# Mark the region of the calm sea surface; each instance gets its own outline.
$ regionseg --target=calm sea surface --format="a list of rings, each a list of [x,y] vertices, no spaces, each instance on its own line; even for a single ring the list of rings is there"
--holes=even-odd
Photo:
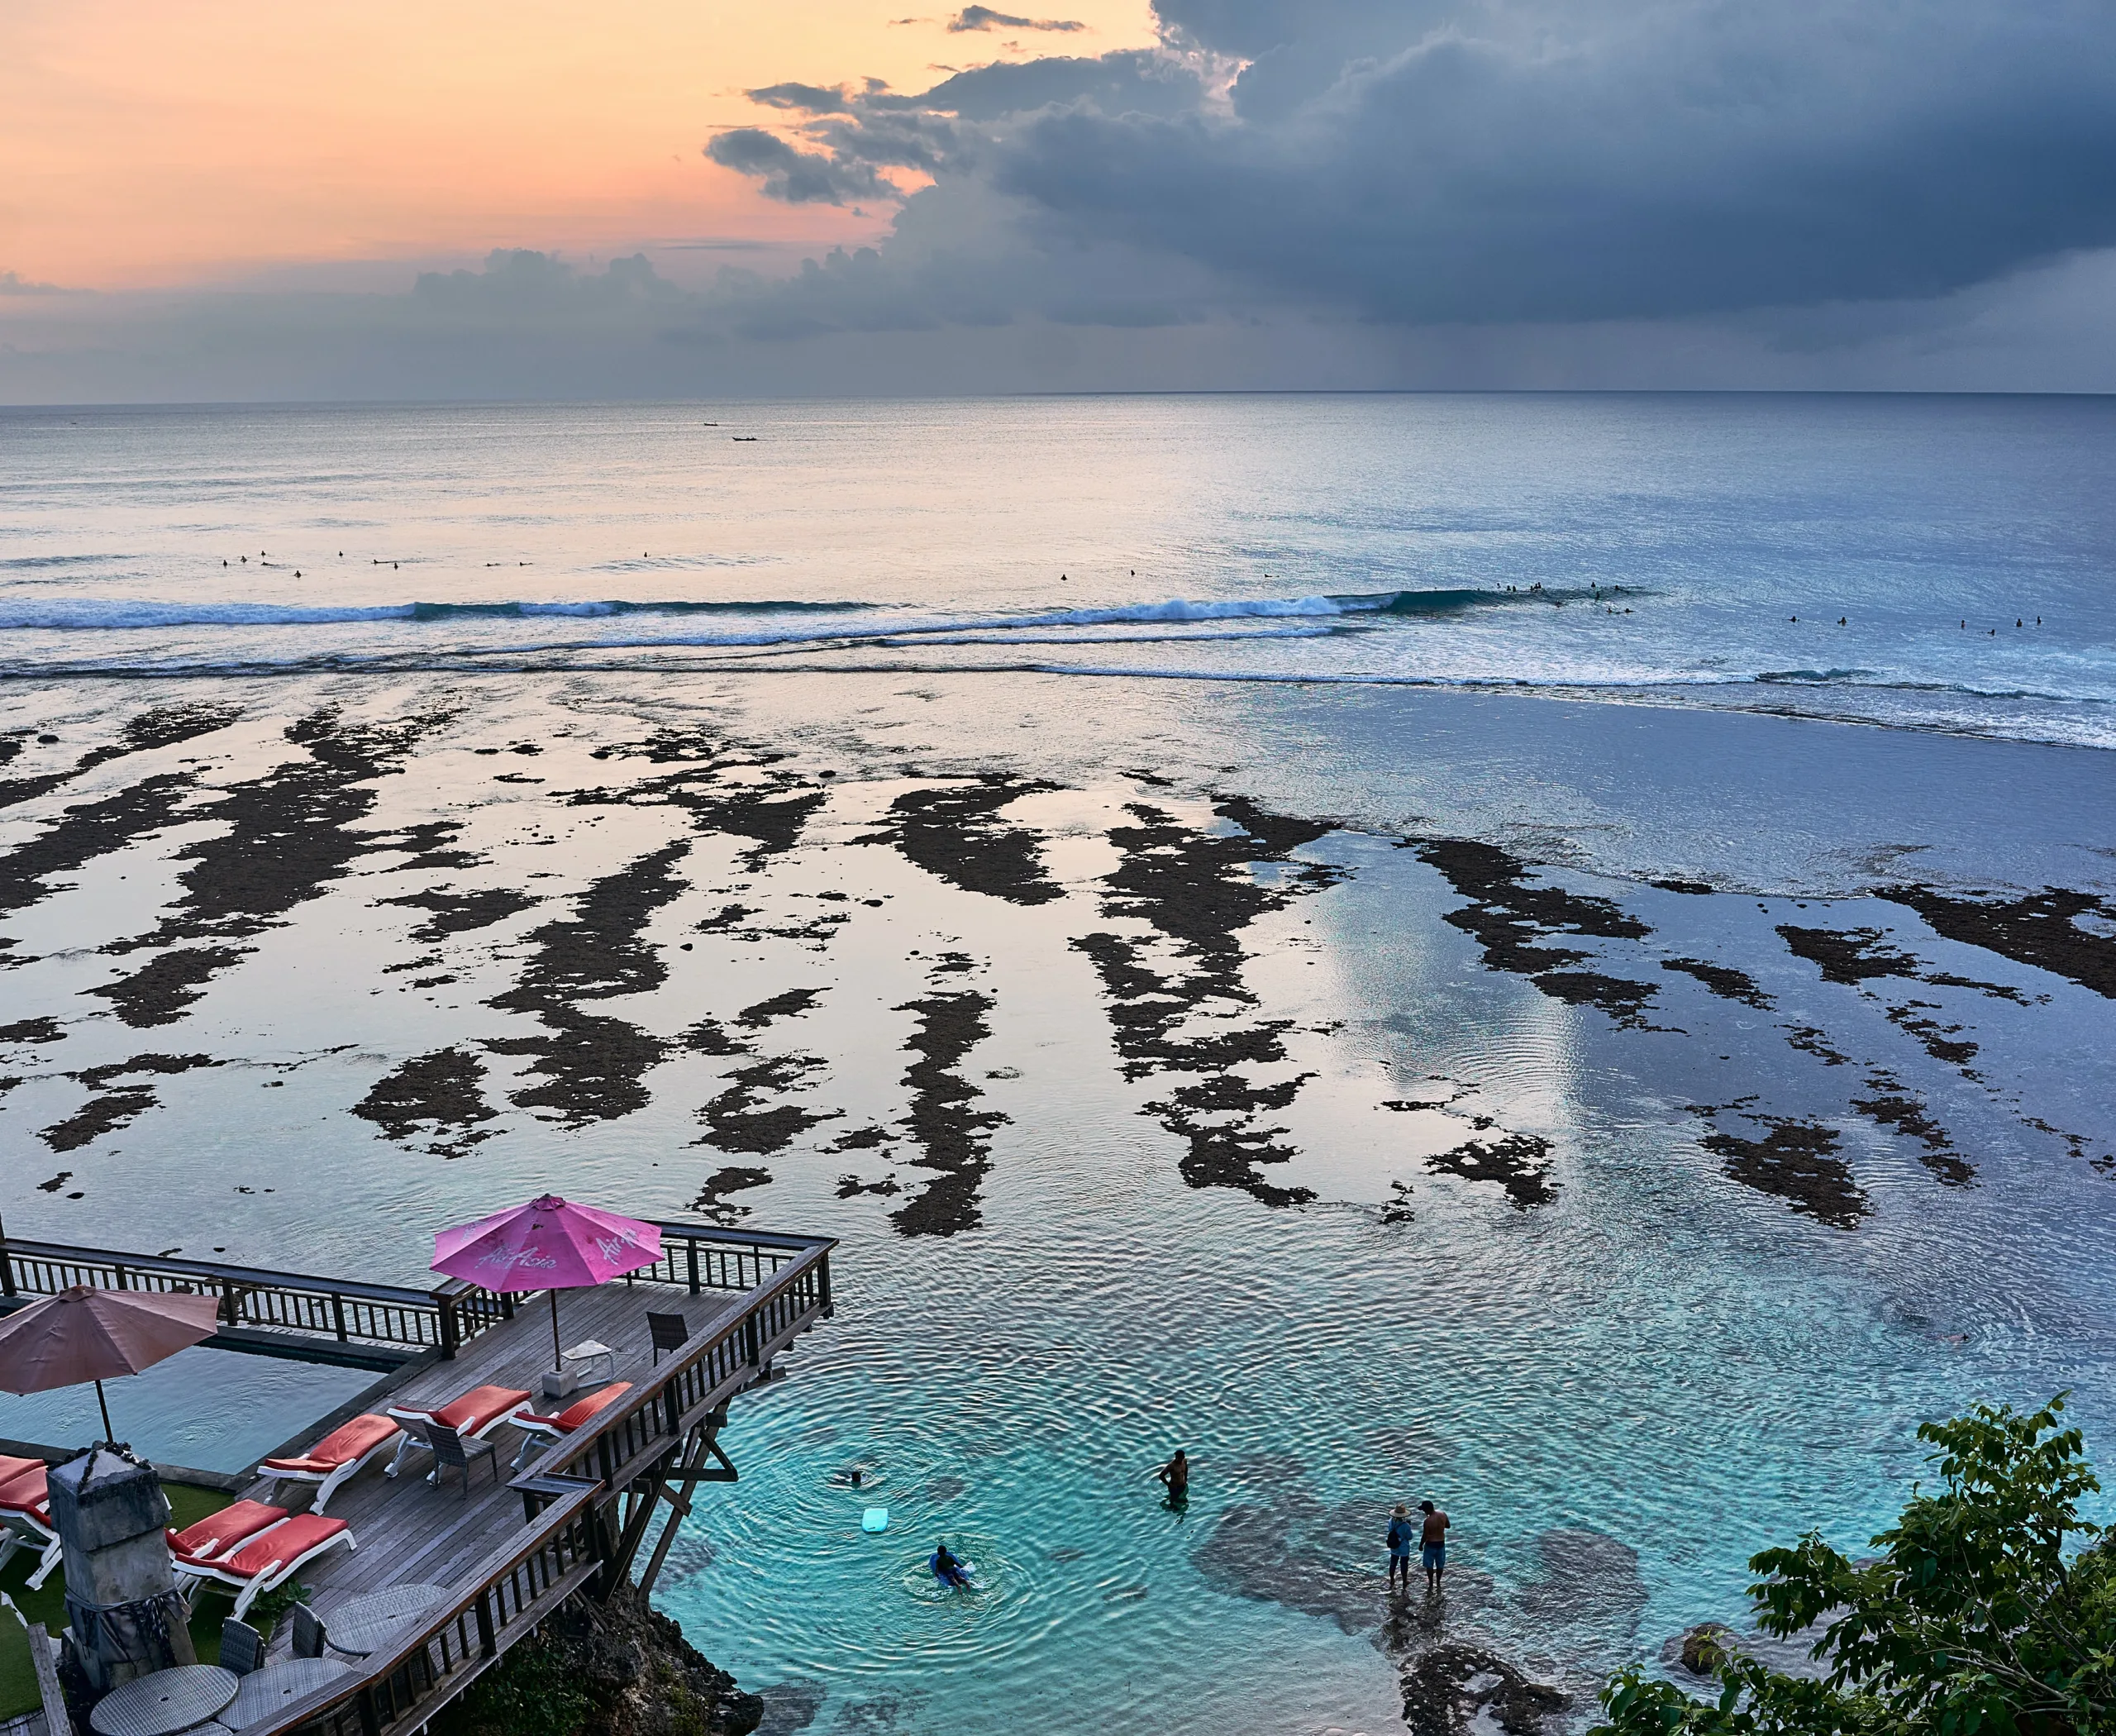
[[[817,1133],[739,1197],[751,1225],[840,1234],[840,1314],[734,1416],[740,1483],[705,1498],[657,1594],[707,1653],[771,1696],[770,1730],[1313,1732],[1398,1729],[1394,1657],[1407,1640],[1380,1588],[1387,1502],[1433,1494],[1457,1517],[1453,1623],[1574,1686],[1706,1617],[1740,1620],[1747,1556],[1812,1525],[1861,1543],[1920,1467],[1915,1424],[1980,1398],[2033,1401],[2068,1386],[2105,1468],[2116,1466],[2116,1018],[2089,986],[1933,935],[1875,889],[1912,878],[1960,893],[2116,887],[2116,404],[2104,400],[1468,397],[0,413],[0,723],[34,774],[150,705],[222,704],[242,719],[166,762],[245,775],[298,716],[449,715],[384,794],[392,825],[474,813],[489,879],[560,899],[658,846],[662,813],[581,806],[627,733],[704,721],[839,778],[798,849],[760,866],[693,846],[693,889],[645,939],[675,975],[656,993],[599,1004],[661,1032],[813,985],[798,1037],[842,1128],[902,1117],[902,1014],[945,948],[972,958],[997,1010],[963,1073],[999,1114],[978,1229],[908,1238]],[[583,1130],[507,1109],[453,1157],[399,1147],[347,1112],[392,1061],[514,1029],[488,1010],[520,966],[520,929],[411,994],[405,872],[362,868],[266,932],[174,1029],[127,1034],[91,995],[212,816],[83,871],[6,919],[0,1025],[50,1017],[66,1040],[1,1057],[0,1214],[25,1233],[412,1280],[431,1230],[546,1185],[616,1207],[680,1214],[721,1157],[690,1149],[722,1064],[679,1056],[648,1076],[649,1105]],[[1184,1184],[1146,1085],[1120,1078],[1079,932],[1094,924],[1128,804],[1154,801],[1225,832],[1209,797],[1227,790],[1342,827],[1299,853],[1330,874],[1246,936],[1246,982],[1308,1083],[1284,1112],[1303,1208]],[[1655,1009],[1632,1028],[1485,966],[1453,889],[1402,837],[1485,839],[1635,917]],[[1057,785],[1024,800],[1065,897],[1029,911],[931,879],[872,840],[908,780],[991,770]],[[332,1382],[197,1352],[127,1391],[137,1442],[179,1462],[241,1463],[336,1396]],[[1698,1137],[1743,1097],[1840,1127],[1870,1209],[1847,1231],[1727,1180]],[[1548,1141],[1555,1192],[1535,1210],[1419,1168],[1421,1114]],[[83,1068],[149,1048],[208,1056],[107,1139],[61,1152],[39,1128],[79,1109]],[[1918,978],[1829,982],[1779,937],[1799,924],[1868,929],[1917,955]],[[1933,1109],[1975,1173],[1944,1186],[1913,1142],[1843,1105],[1878,1075]],[[711,924],[727,894],[799,918],[844,908],[841,939],[734,942]],[[0,846],[22,847],[77,801],[138,776],[120,760],[0,814]],[[85,1419],[65,1399],[0,1402],[0,1435],[58,1440]],[[942,1600],[919,1566],[937,1534],[979,1566],[984,1591]],[[1157,1505],[1147,1472],[1179,1443],[1200,1467],[1187,1514]],[[1711,994],[1665,958],[1715,959],[1752,978],[1754,1002]],[[541,743],[492,792],[493,746]],[[888,1536],[859,1530],[867,1500],[891,1507]]]

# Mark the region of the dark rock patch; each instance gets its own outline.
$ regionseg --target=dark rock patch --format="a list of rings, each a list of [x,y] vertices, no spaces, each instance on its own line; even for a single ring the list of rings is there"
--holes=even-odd
[[[893,1137],[884,1127],[870,1126],[844,1132],[827,1147],[833,1154],[857,1150],[878,1149],[891,1144]]]
[[[1386,1595],[1382,1580],[1386,1509],[1379,1505],[1328,1506],[1296,1486],[1265,1504],[1237,1503],[1226,1509],[1192,1553],[1193,1561],[1208,1582],[1221,1591],[1250,1601],[1272,1604],[1332,1622],[1347,1635],[1372,1632],[1381,1620]],[[1375,1562],[1373,1571],[1363,1574],[1331,1564],[1360,1558]]]
[[[696,1142],[731,1153],[766,1155],[782,1150],[813,1126],[836,1117],[836,1112],[816,1112],[793,1104],[768,1104],[767,1095],[798,1089],[808,1076],[823,1069],[825,1063],[813,1056],[789,1055],[764,1058],[728,1075],[727,1087],[698,1112],[708,1131]]]
[[[1842,1229],[1856,1229],[1870,1208],[1866,1195],[1856,1185],[1848,1165],[1835,1155],[1842,1142],[1836,1129],[1810,1121],[1769,1116],[1750,1109],[1692,1105],[1690,1111],[1709,1119],[1733,1109],[1769,1129],[1761,1140],[1717,1130],[1701,1138],[1704,1148],[1725,1159],[1724,1174],[1740,1184],[1785,1199],[1794,1211]]]
[[[877,1182],[863,1182],[856,1174],[849,1173],[837,1178],[834,1195],[840,1199],[849,1199],[867,1195],[893,1196],[902,1190],[895,1177],[887,1177]]]
[[[90,861],[160,832],[174,822],[197,787],[197,774],[188,771],[159,774],[107,796],[66,807],[56,821],[0,858],[0,913],[31,907],[55,889],[50,883],[62,875],[76,872]]]
[[[690,1209],[705,1214],[715,1223],[726,1226],[748,1214],[749,1207],[729,1204],[728,1195],[769,1185],[772,1179],[769,1171],[760,1168],[741,1166],[724,1166],[708,1177]]]
[[[69,1075],[74,1080],[99,1090],[119,1078],[141,1074],[173,1075],[198,1069],[220,1066],[225,1064],[204,1053],[180,1056],[155,1052],[140,1054],[121,1062],[104,1063]]]
[[[1401,1672],[1404,1724],[1411,1736],[1468,1736],[1494,1724],[1508,1736],[1541,1736],[1564,1729],[1570,1697],[1556,1688],[1532,1682],[1518,1667],[1488,1645],[1466,1640],[1450,1640],[1417,1651]]]
[[[1443,914],[1443,920],[1477,940],[1485,968],[1524,975],[1544,992],[1569,1004],[1596,1006],[1623,1027],[1647,1028],[1644,1010],[1657,993],[1654,985],[1575,969],[1594,956],[1575,947],[1548,945],[1556,935],[1639,941],[1652,932],[1646,923],[1605,898],[1575,894],[1559,886],[1533,884],[1527,863],[1496,847],[1470,840],[1445,839],[1414,845],[1421,859],[1438,870],[1467,904]]]
[[[794,989],[742,1009],[732,1023],[746,1029],[761,1030],[778,1019],[796,1016],[813,1008],[824,991],[820,989]]]
[[[403,847],[399,834],[355,827],[374,806],[374,781],[397,772],[417,741],[442,719],[432,716],[385,725],[346,725],[328,708],[288,726],[284,737],[306,756],[229,787],[202,813],[226,829],[180,851],[178,859],[193,864],[180,877],[179,899],[153,932],[104,947],[112,954],[201,942],[174,971],[159,958],[135,975],[143,984],[136,992],[124,980],[88,991],[112,999],[128,1023],[160,1023],[178,1016],[217,972],[243,954],[228,945],[278,924],[297,906],[319,895],[364,856]]]
[[[26,778],[0,780],[0,808],[37,798],[103,764],[129,754],[173,746],[226,727],[241,714],[236,708],[202,705],[160,708],[140,713],[122,727],[117,739],[93,748],[68,768]],[[11,740],[0,756],[0,765],[9,762],[20,750],[20,740]]]
[[[433,889],[379,901],[385,905],[421,909],[433,913],[429,919],[411,930],[412,938],[431,945],[453,934],[489,928],[538,904],[536,897],[511,889],[493,888],[466,892]]]
[[[1274,1206],[1306,1203],[1313,1191],[1268,1181],[1261,1166],[1285,1162],[1299,1153],[1280,1138],[1285,1129],[1258,1125],[1256,1116],[1289,1104],[1302,1081],[1257,1085],[1231,1070],[1284,1062],[1286,1020],[1232,1023],[1223,1030],[1199,1033],[1193,1021],[1208,1016],[1232,1020],[1256,1001],[1241,978],[1245,958],[1239,932],[1259,917],[1342,877],[1334,867],[1293,861],[1289,852],[1327,835],[1334,828],[1322,823],[1270,813],[1242,796],[1217,797],[1215,811],[1241,830],[1228,836],[1198,832],[1142,803],[1127,806],[1135,824],[1112,828],[1108,837],[1122,856],[1105,883],[1104,913],[1150,924],[1153,937],[1099,932],[1071,942],[1094,962],[1102,984],[1122,1073],[1130,1081],[1171,1071],[1203,1076],[1141,1109],[1187,1142],[1178,1170],[1191,1186],[1235,1186]],[[1283,868],[1276,884],[1266,885],[1251,870],[1265,862]],[[1165,948],[1174,967],[1160,969],[1155,954]]]
[[[922,1154],[908,1161],[914,1167],[938,1172],[916,1195],[891,1214],[891,1222],[906,1235],[947,1235],[980,1227],[979,1190],[990,1166],[989,1130],[1008,1118],[998,1111],[973,1109],[981,1093],[959,1070],[970,1051],[990,1034],[986,1018],[996,1004],[990,996],[974,990],[959,990],[931,994],[895,1009],[916,1013],[919,1023],[904,1047],[917,1057],[903,1075],[913,1095],[904,1125]]]
[[[1849,1065],[1849,1058],[1828,1043],[1826,1033],[1818,1027],[1785,1027],[1789,1047],[1816,1056],[1828,1066]]]
[[[486,1070],[483,1060],[466,1048],[452,1047],[406,1060],[377,1081],[350,1113],[377,1124],[384,1137],[403,1143],[420,1136],[432,1141],[427,1149],[438,1155],[454,1157],[494,1136],[493,1130],[479,1129],[477,1124],[495,1119],[496,1113],[485,1100],[481,1088]]]
[[[1008,824],[999,818],[1001,810],[1025,795],[1056,790],[1059,785],[989,774],[975,783],[941,785],[904,793],[890,805],[889,826],[860,842],[892,844],[912,863],[951,885],[1022,905],[1038,905],[1063,897],[1063,890],[1043,872],[1039,833],[1030,828]]]
[[[518,1736],[529,1730],[547,1736],[751,1736],[765,1714],[764,1700],[740,1690],[731,1676],[713,1666],[686,1640],[679,1626],[641,1598],[619,1596],[605,1602],[577,1599],[563,1605],[434,1720],[433,1736]]]
[[[1476,1182],[1494,1182],[1502,1187],[1516,1208],[1524,1210],[1553,1201],[1557,1192],[1551,1180],[1547,1161],[1551,1142],[1532,1134],[1513,1133],[1490,1142],[1472,1140],[1425,1160],[1428,1171]]]
[[[45,1045],[64,1040],[66,1033],[54,1017],[41,1016],[21,1020],[0,1027],[0,1045],[16,1046]]]
[[[1855,986],[1871,979],[1894,976],[1913,977],[1918,975],[1918,961],[1894,947],[1879,930],[1864,928],[1842,931],[1781,925],[1776,930],[1793,953],[1817,966],[1824,980]]]
[[[583,1013],[577,1002],[646,993],[665,982],[668,967],[640,937],[655,913],[686,889],[674,870],[691,847],[679,839],[593,883],[579,897],[573,916],[544,924],[527,937],[537,949],[512,988],[485,1004],[496,1009],[536,1015],[550,1035],[494,1040],[485,1046],[493,1052],[536,1056],[531,1071],[547,1082],[514,1094],[511,1100],[522,1108],[552,1108],[569,1127],[614,1118],[642,1107],[650,1097],[641,1080],[667,1052],[663,1040],[622,1019]]]
[[[1701,896],[1712,895],[1716,889],[1709,883],[1683,879],[1656,879],[1648,883],[1659,889],[1682,894]]]
[[[1850,1107],[1872,1121],[1922,1143],[1921,1161],[1946,1185],[1965,1186],[1973,1184],[1976,1171],[1960,1156],[1947,1131],[1931,1118],[1923,1103],[1906,1095],[1901,1083],[1885,1073],[1875,1073],[1866,1081],[1871,1097],[1852,1099]]]
[[[49,1179],[37,1184],[39,1190],[49,1193],[58,1193],[73,1178],[74,1171],[62,1171]]]
[[[727,1056],[751,1052],[748,1044],[729,1036],[719,1022],[708,1017],[701,1019],[682,1033],[677,1040],[678,1046],[689,1052],[713,1056]]]
[[[93,1096],[70,1118],[39,1131],[38,1137],[54,1151],[64,1153],[88,1145],[105,1134],[127,1125],[159,1101],[151,1089],[131,1089]]]
[[[1562,1627],[1585,1627],[1633,1637],[1649,1600],[1649,1591],[1639,1569],[1637,1552],[1615,1538],[1592,1530],[1560,1528],[1545,1531],[1536,1538],[1541,1577],[1520,1591],[1515,1600],[1540,1634]]]
[[[1718,997],[1763,1010],[1770,1010],[1775,1004],[1751,976],[1737,969],[1701,960],[1685,957],[1663,959],[1660,968],[1690,975]]]
[[[750,838],[754,844],[740,859],[747,870],[759,870],[772,856],[793,848],[809,818],[825,800],[828,793],[788,772],[770,772],[763,783],[729,784],[722,780],[723,772],[761,767],[784,756],[774,754],[713,760],[704,765],[651,779],[632,787],[576,791],[566,799],[571,806],[670,806],[684,810],[699,830]],[[693,758],[689,753],[645,754],[660,763]]]
[[[212,978],[254,950],[247,947],[210,946],[176,948],[162,953],[140,969],[109,983],[83,990],[83,994],[110,1000],[119,1019],[130,1028],[145,1028],[175,1023],[201,998]]]
[[[806,1679],[797,1679],[762,1688],[759,1695],[765,1707],[762,1720],[756,1727],[755,1736],[793,1736],[811,1727],[827,1699],[827,1691],[821,1682]]]
[[[1885,1016],[1890,1022],[1914,1037],[1933,1059],[1962,1067],[1979,1052],[1978,1044],[1956,1037],[1964,1028],[1960,1024],[1943,1025],[1924,1014],[1938,1009],[1936,1003],[1913,1001],[1886,1009]]]
[[[1915,885],[1885,889],[1876,894],[1915,911],[1937,934],[2063,977],[2102,996],[2116,999],[2116,935],[2094,932],[2078,925],[2079,917],[2093,917],[2116,923],[2116,902],[2057,887],[2012,900],[1958,897]]]
[[[651,1097],[641,1082],[646,1073],[664,1059],[666,1046],[662,1040],[626,1021],[560,1006],[546,1008],[542,1017],[546,1030],[534,1036],[484,1040],[483,1046],[490,1053],[535,1057],[528,1071],[545,1082],[512,1093],[509,1100],[522,1109],[555,1110],[552,1119],[576,1128],[593,1121],[615,1119],[645,1107]]]

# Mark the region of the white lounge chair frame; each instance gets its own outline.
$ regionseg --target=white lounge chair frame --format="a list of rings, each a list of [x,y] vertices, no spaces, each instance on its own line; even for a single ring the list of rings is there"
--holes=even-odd
[[[304,1470],[282,1468],[263,1463],[257,1465],[255,1475],[276,1485],[284,1481],[312,1483],[318,1486],[308,1511],[322,1516],[328,1500],[335,1490],[382,1453],[393,1450],[395,1454],[388,1474],[394,1475],[394,1466],[404,1451],[408,1433],[400,1424],[395,1435],[384,1438],[355,1459],[349,1461],[327,1473]]]

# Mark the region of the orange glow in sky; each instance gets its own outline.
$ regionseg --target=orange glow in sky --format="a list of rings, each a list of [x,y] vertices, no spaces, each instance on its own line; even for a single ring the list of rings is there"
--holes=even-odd
[[[384,260],[455,259],[505,246],[557,249],[573,257],[734,239],[798,250],[872,240],[891,212],[779,206],[700,155],[713,131],[789,118],[748,103],[741,90],[790,79],[826,84],[870,74],[915,93],[959,67],[1040,53],[1098,54],[1152,40],[1146,0],[1042,0],[1022,11],[1083,20],[1088,31],[947,33],[943,7],[904,24],[905,0],[9,0],[0,10],[0,270],[69,286],[122,289],[226,280],[266,268]]]

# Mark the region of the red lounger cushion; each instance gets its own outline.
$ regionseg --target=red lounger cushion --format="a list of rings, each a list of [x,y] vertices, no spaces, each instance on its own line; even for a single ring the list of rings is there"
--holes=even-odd
[[[355,1418],[326,1436],[303,1456],[263,1460],[262,1469],[326,1473],[353,1462],[400,1433],[399,1424],[387,1417],[369,1414]]]
[[[210,1561],[287,1518],[287,1509],[245,1499],[236,1502],[182,1530],[169,1533],[171,1548],[179,1557],[200,1562]]]
[[[0,1455],[0,1486],[3,1486],[20,1476],[46,1468],[45,1462],[41,1459]]]
[[[264,1573],[274,1562],[288,1564],[347,1529],[344,1519],[303,1514],[255,1538],[213,1565],[222,1572],[248,1580]]]
[[[0,1510],[22,1512],[41,1519],[47,1518],[47,1467],[39,1462],[33,1470],[21,1473],[0,1486]]]
[[[436,1410],[422,1413],[461,1434],[474,1433],[499,1417],[509,1415],[531,1396],[527,1391],[487,1385],[473,1390]]]
[[[574,1432],[631,1389],[631,1383],[619,1381],[579,1400],[561,1413],[548,1416],[526,1411],[521,1414],[521,1420],[540,1424],[564,1433]]]

